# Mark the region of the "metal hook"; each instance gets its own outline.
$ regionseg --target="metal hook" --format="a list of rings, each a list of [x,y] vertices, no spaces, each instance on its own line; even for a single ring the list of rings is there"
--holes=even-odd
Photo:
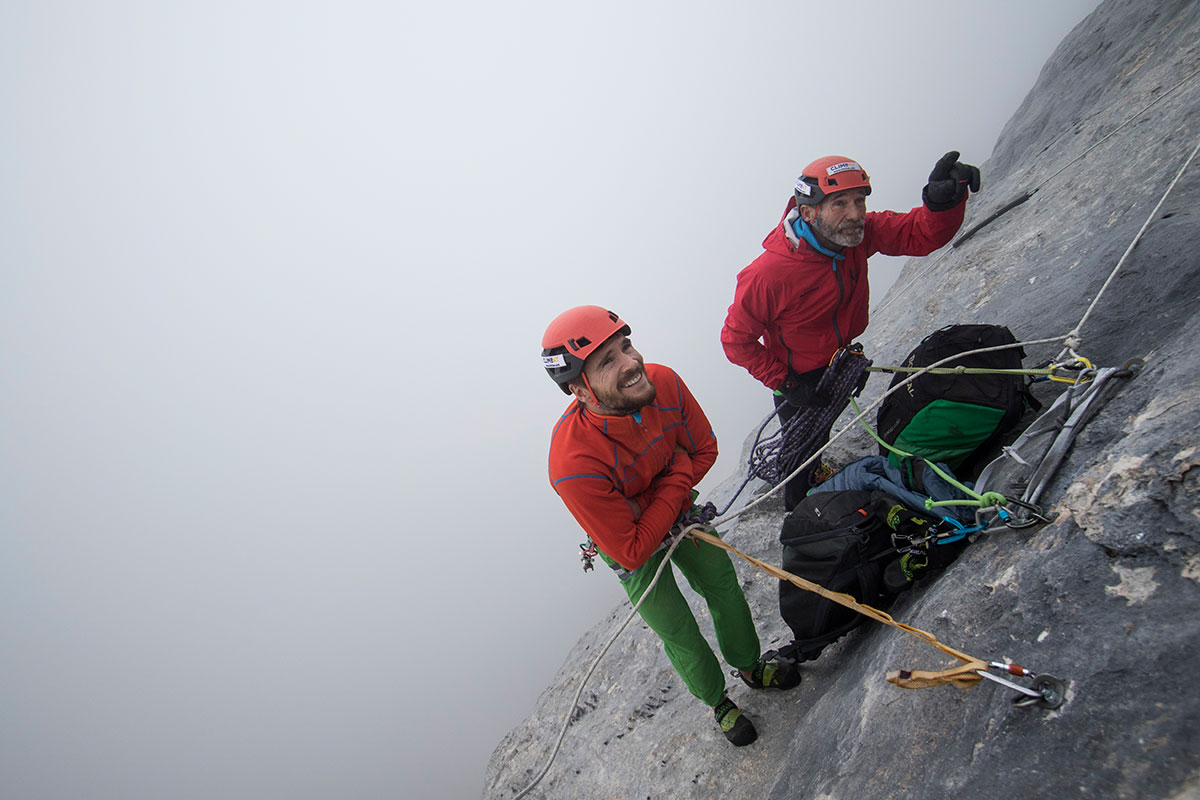
[[[1035,674],[1029,670],[1018,665],[993,662],[988,666],[1011,675],[1030,678],[1033,683],[1033,687],[1024,687],[1010,680],[991,674],[985,669],[975,670],[980,676],[1014,690],[1020,693],[1011,701],[1015,707],[1027,707],[1036,706],[1047,709],[1056,709],[1064,703],[1066,698],[1066,687],[1064,681],[1050,674]]]
[[[1057,513],[1047,517],[1039,506],[1017,499],[1009,499],[1008,504],[1017,506],[1028,512],[1027,518],[1019,520],[1014,516],[1008,515],[1002,515],[1005,525],[1013,529],[1024,529],[1039,524],[1048,524],[1057,519]]]

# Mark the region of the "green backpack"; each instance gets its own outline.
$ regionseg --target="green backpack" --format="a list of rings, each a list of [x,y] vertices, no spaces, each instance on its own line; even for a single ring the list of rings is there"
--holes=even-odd
[[[944,463],[958,474],[971,474],[977,456],[1018,423],[1027,408],[1039,409],[1041,405],[1029,393],[1024,376],[1003,374],[974,374],[952,375],[926,373],[888,397],[877,411],[877,426],[880,437],[895,448],[930,461]],[[926,337],[903,362],[904,367],[925,367],[957,353],[1017,342],[1006,326],[982,324],[947,326]],[[996,369],[1021,369],[1024,352],[1020,347],[964,357],[941,365]],[[881,447],[881,452],[898,467],[900,457]],[[893,387],[909,376],[898,372],[890,383]]]

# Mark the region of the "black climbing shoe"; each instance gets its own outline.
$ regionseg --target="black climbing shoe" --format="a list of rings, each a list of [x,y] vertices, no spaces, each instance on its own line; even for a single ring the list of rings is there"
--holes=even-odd
[[[751,744],[757,739],[757,732],[753,724],[747,716],[741,712],[733,701],[726,697],[723,701],[714,708],[714,714],[717,722],[726,738],[733,744],[739,747]]]
[[[888,593],[895,595],[912,588],[912,578],[904,573],[904,566],[901,560],[897,560],[887,564],[882,574],[882,578],[884,586]]]
[[[772,688],[784,690],[796,687],[801,681],[801,675],[795,664],[784,661],[775,661],[759,660],[753,669],[748,679],[740,669],[733,672],[739,677],[750,687],[756,689]]]

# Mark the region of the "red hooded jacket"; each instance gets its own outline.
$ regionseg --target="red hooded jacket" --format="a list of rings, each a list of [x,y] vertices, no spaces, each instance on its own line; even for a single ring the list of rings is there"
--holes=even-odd
[[[646,362],[644,370],[658,392],[655,401],[639,410],[640,422],[633,416],[608,416],[591,413],[574,401],[555,426],[549,453],[549,479],[552,486],[598,548],[628,570],[640,567],[657,549],[682,511],[691,506],[691,491],[716,461],[718,449],[709,421],[681,379],[668,367]],[[641,513],[636,517],[628,500],[636,501]]]
[[[790,370],[801,373],[826,366],[838,348],[854,341],[867,327],[869,308],[867,259],[872,254],[924,256],[947,244],[962,224],[966,200],[951,209],[937,213],[920,206],[903,215],[892,211],[866,213],[863,243],[842,250],[843,259],[836,260],[818,251],[794,234],[791,225],[798,213],[794,196],[787,205],[782,221],[763,241],[764,253],[738,274],[735,296],[721,332],[721,342],[729,361],[745,368],[768,388],[779,388]]]

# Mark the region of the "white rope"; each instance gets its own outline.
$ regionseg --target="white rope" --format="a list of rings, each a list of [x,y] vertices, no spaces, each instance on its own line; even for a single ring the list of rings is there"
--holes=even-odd
[[[552,752],[540,774],[524,789],[515,796],[514,800],[525,797],[547,774],[557,755],[585,687],[604,656],[637,613],[639,609],[658,581],[674,551],[692,529],[703,526],[690,525],[671,543],[651,581],[628,616],[597,655],[589,669],[581,681]]]
[[[1128,118],[1117,127],[1058,170],[1036,185],[1028,194],[1031,196],[1060,174],[1085,157],[1091,152],[1154,106],[1200,73],[1198,68],[1140,110]]]
[[[1161,197],[1135,236],[1086,310],[1080,321],[1068,335],[1068,349],[1059,354],[1060,359],[1068,352],[1078,348],[1080,340],[1080,331],[1090,315],[1097,305],[1101,297],[1115,278],[1118,272],[1157,215],[1169,195],[1197,154],[1200,150],[1200,142],[1198,142]]]

